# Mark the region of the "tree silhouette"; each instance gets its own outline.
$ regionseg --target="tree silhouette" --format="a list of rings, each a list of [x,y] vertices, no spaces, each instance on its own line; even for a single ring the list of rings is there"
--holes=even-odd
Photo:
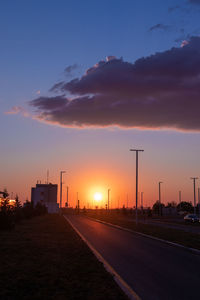
[[[177,205],[175,201],[170,201],[172,202],[168,202],[166,206],[168,208],[173,208],[177,207]]]
[[[180,203],[177,205],[177,210],[180,211],[192,212],[193,211],[193,207],[191,202],[188,202],[184,201]]]
[[[163,208],[166,206],[162,203],[161,203],[157,200],[153,205],[152,209],[154,213],[159,214],[160,210],[161,212],[162,215],[162,208]]]
[[[18,195],[16,193],[15,202],[15,208],[18,209],[22,207],[21,203],[20,203]]]

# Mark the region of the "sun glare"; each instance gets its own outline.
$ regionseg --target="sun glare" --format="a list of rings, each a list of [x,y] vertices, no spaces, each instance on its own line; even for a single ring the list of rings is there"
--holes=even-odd
[[[101,201],[102,199],[102,194],[98,192],[97,191],[94,195],[94,200],[97,201]]]

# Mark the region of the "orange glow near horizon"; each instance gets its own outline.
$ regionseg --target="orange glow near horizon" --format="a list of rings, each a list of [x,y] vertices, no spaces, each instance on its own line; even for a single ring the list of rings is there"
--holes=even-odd
[[[131,173],[127,172],[122,168],[116,168],[116,166],[112,165],[108,167],[102,163],[101,165],[97,163],[92,166],[88,163],[87,165],[82,165],[80,170],[76,169],[76,166],[73,166],[73,172],[70,176],[64,175],[63,180],[67,183],[63,184],[63,204],[67,196],[66,193],[66,186],[69,186],[69,206],[76,207],[77,203],[77,193],[78,191],[79,204],[81,208],[85,207],[95,209],[96,207],[101,208],[105,208],[108,203],[108,189],[110,190],[109,197],[109,208],[116,208],[126,206],[133,207],[134,205],[135,194],[134,183],[134,177]],[[144,206],[148,205],[147,204],[146,197],[147,194],[145,194],[144,201]],[[60,186],[58,183],[58,203],[60,194],[59,190]],[[54,182],[59,182],[59,177],[55,178]],[[101,194],[101,198],[98,194],[96,198],[96,193]],[[132,173],[132,165],[131,167],[131,171]]]
[[[105,162],[92,156],[88,157],[85,153],[85,156],[80,158],[74,163],[69,162],[68,165],[60,166],[56,169],[50,169],[50,182],[58,185],[57,201],[59,204],[60,198],[60,178],[59,170],[69,168],[70,172],[63,175],[63,207],[67,198],[67,185],[69,188],[68,199],[70,207],[77,207],[77,192],[79,203],[81,208],[85,207],[90,209],[101,208],[105,208],[108,201],[108,189],[110,190],[109,199],[109,209],[128,207],[130,208],[135,206],[135,156],[128,156],[123,164],[119,161],[111,156],[108,162],[105,155]],[[174,201],[178,202],[178,191],[182,190],[183,201],[192,201],[193,197],[193,186],[185,174],[183,165],[181,170],[183,174],[182,178],[178,178],[179,170],[175,170],[172,177],[170,172],[172,168],[169,163],[166,167],[165,162],[159,155],[153,160],[154,165],[158,161],[158,167],[152,167],[146,158],[145,155],[139,157],[139,184],[138,188],[139,192],[138,203],[139,208],[141,205],[141,192],[143,192],[143,207],[148,207],[153,205],[158,199],[158,183],[160,179],[164,180],[161,189],[163,203]],[[10,173],[10,186],[6,186],[9,192],[13,191],[18,194],[21,203],[24,203],[27,197],[30,201],[30,187],[35,186],[38,171],[35,164],[35,171],[33,166],[33,173],[26,173],[27,184],[25,186],[22,179],[24,175],[20,171],[16,181],[12,172]],[[101,200],[97,201],[94,196],[97,192],[102,195]],[[46,180],[45,173],[43,183]],[[177,181],[173,180],[176,175]],[[11,186],[11,182],[15,183]],[[4,179],[6,181],[9,177]]]

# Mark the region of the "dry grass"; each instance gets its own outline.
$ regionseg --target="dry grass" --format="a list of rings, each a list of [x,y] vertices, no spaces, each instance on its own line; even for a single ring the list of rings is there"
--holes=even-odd
[[[68,299],[66,300],[75,299],[108,300],[127,299],[118,287],[110,274],[106,272],[101,263],[97,261],[93,254],[65,220],[64,218],[57,215],[46,215],[41,217],[37,217],[24,222],[17,226],[15,230],[10,232],[0,232],[0,299]]]

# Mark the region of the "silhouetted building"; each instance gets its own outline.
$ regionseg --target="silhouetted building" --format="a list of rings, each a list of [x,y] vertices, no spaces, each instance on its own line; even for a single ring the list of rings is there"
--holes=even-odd
[[[34,207],[38,204],[36,203],[40,203],[46,206],[48,211],[48,213],[58,213],[59,209],[59,205],[57,202],[57,188],[58,188],[57,184],[50,184],[52,183],[47,184],[43,184],[39,183],[41,184],[36,184],[36,187],[32,187],[31,194],[31,202],[32,202]]]

